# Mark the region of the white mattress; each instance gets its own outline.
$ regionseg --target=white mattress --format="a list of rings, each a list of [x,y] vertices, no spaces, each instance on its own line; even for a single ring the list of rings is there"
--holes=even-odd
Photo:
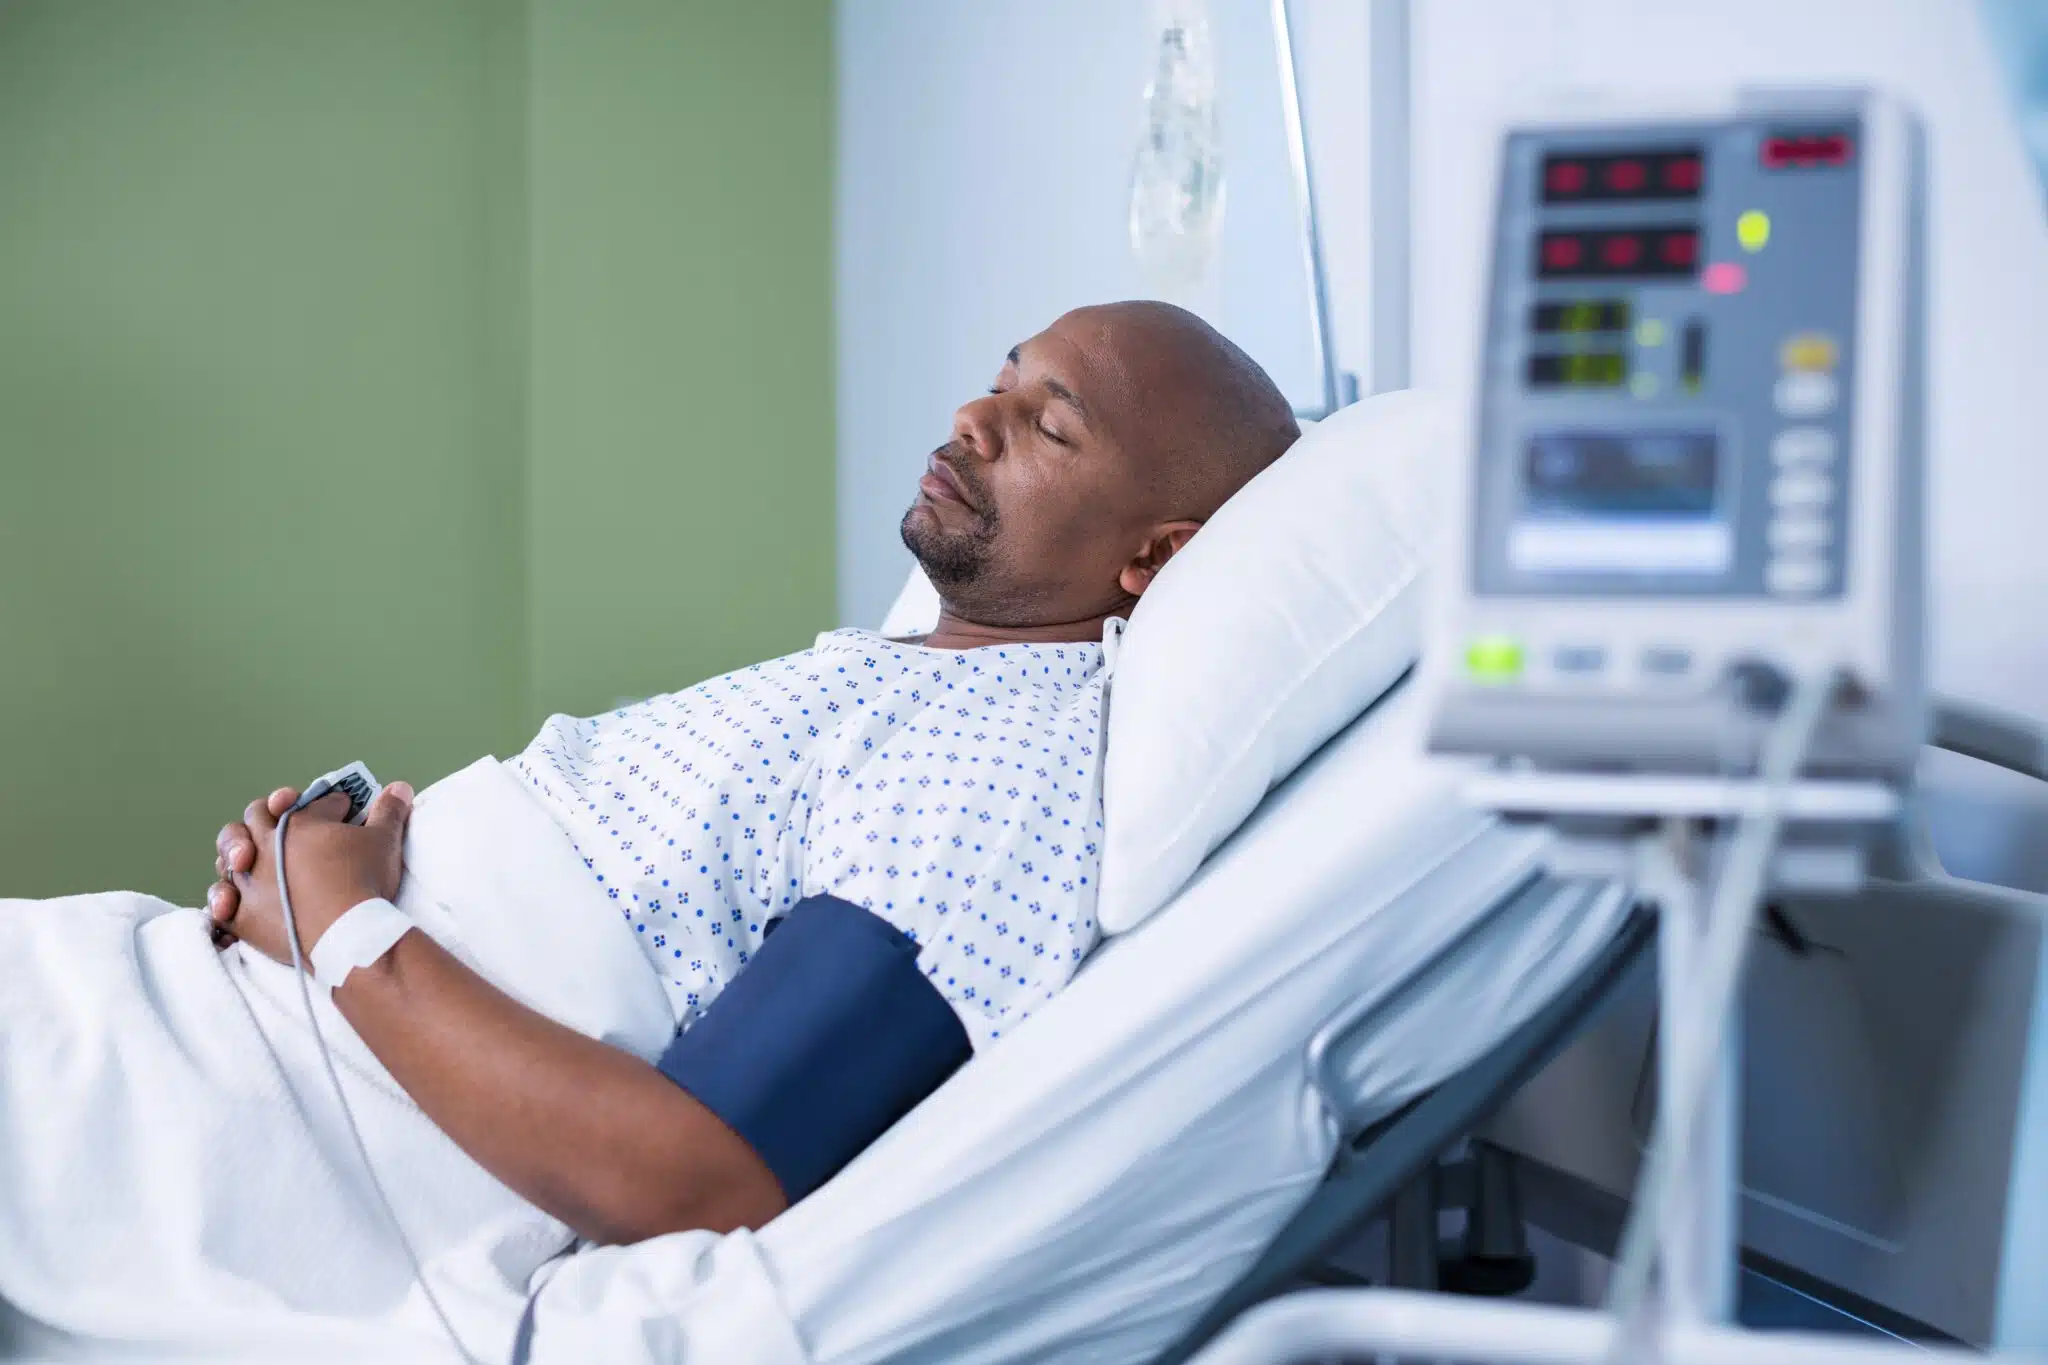
[[[963,1071],[838,1178],[760,1233],[759,1251],[814,1362],[1144,1361],[1175,1338],[1252,1260],[1319,1183],[1337,1137],[1303,1073],[1303,1046],[1325,1016],[1360,993],[1383,994],[1435,957],[1530,871],[1547,835],[1505,826],[1462,805],[1455,792],[1465,768],[1424,757],[1419,690],[1407,687],[1350,729],[1272,796],[1166,912],[1100,951],[1064,994]],[[1432,969],[1429,988],[1405,993],[1344,1061],[1343,1073],[1382,1112],[1462,1069],[1555,996],[1615,934],[1628,910],[1619,892],[1569,891],[1496,920]]]

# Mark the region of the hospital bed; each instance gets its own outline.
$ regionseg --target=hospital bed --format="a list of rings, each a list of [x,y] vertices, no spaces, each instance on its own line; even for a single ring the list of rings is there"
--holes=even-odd
[[[1618,888],[1545,879],[1534,870],[1550,836],[1470,809],[1457,795],[1468,765],[1423,755],[1424,698],[1407,680],[1371,706],[1278,787],[1167,909],[1094,955],[1068,990],[953,1079],[823,1188],[747,1240],[728,1238],[706,1255],[691,1234],[570,1258],[532,1299],[530,1358],[850,1362],[1146,1361],[1190,1348],[1219,1320],[1283,1284],[1353,1220],[1420,1169],[1561,1036],[1640,943],[1641,927]],[[447,1359],[431,1333],[300,1321],[269,1358],[315,1359]],[[646,1293],[626,1311],[617,1296],[577,1297],[572,1264],[594,1256]],[[43,1341],[18,1323],[0,1342],[52,1358],[100,1358],[109,1343]],[[732,1274],[743,1250],[766,1272],[761,1280]]]
[[[1240,1307],[1285,1286],[1341,1233],[1425,1166],[1566,1035],[1642,945],[1642,923],[1618,888],[1546,879],[1534,870],[1550,836],[1470,809],[1458,794],[1467,766],[1423,755],[1424,697],[1404,680],[1281,784],[1167,909],[1091,957],[1069,989],[953,1079],[824,1187],[747,1240],[691,1234],[569,1258],[531,1300],[530,1360],[908,1362],[1176,1360]],[[277,1336],[271,1360],[448,1359],[431,1331],[303,1320]],[[21,1323],[0,1326],[0,1344],[41,1358],[104,1359],[116,1343],[45,1340]],[[593,1258],[611,1263],[608,1296],[580,1296],[571,1271]],[[766,1272],[762,1279],[733,1273],[743,1251]],[[620,1284],[645,1291],[623,1310]],[[517,1296],[492,1311],[518,1316]]]
[[[1143,1362],[1194,1346],[1219,1318],[1285,1284],[1360,1213],[1427,1163],[1570,1026],[1591,981],[1609,980],[1641,935],[1618,888],[1546,879],[1535,871],[1550,836],[1471,809],[1458,795],[1469,765],[1424,756],[1425,698],[1406,680],[1371,705],[1273,792],[1168,907],[1135,930],[1105,943],[1062,994],[958,1074],[829,1183],[752,1236],[687,1234],[567,1257],[531,1298],[526,1357],[533,1361],[965,1362]],[[264,1359],[450,1359],[430,1320],[406,1324],[299,1318],[279,1324]],[[114,1342],[51,1339],[0,1311],[0,1354],[99,1360],[128,1349]],[[449,1287],[460,1324],[519,1319],[529,1282]]]

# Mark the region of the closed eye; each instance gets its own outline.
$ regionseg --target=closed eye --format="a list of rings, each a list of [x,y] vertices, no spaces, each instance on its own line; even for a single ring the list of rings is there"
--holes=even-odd
[[[1071,442],[1044,424],[1039,424],[1039,431],[1048,439],[1061,446],[1072,446]]]

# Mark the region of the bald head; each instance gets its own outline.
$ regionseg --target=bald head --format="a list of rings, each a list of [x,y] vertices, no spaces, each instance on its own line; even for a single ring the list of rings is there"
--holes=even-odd
[[[1119,359],[1134,421],[1140,426],[1130,441],[1133,456],[1145,466],[1164,509],[1172,516],[1201,521],[1296,441],[1300,432],[1288,401],[1263,369],[1236,345],[1194,313],[1163,301],[1131,301],[1078,309],[1060,321],[1098,332],[1104,353]]]
[[[1300,434],[1284,396],[1251,358],[1196,315],[1167,303],[1134,301],[1077,309],[1011,351],[988,394],[963,405],[955,415],[952,438],[932,455],[916,501],[903,518],[902,536],[939,590],[948,619],[1007,632],[1010,638],[1098,638],[1103,617],[1127,614],[1159,569],[1237,489],[1286,450]]]

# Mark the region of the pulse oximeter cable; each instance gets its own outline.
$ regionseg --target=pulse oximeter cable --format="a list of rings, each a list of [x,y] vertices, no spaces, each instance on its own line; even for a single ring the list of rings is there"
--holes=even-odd
[[[280,910],[291,954],[291,963],[320,1058],[357,1154],[382,1211],[396,1235],[419,1289],[459,1356],[469,1365],[482,1364],[467,1348],[427,1278],[421,1260],[405,1230],[375,1168],[348,1101],[316,1012],[286,877],[286,831],[290,817],[334,789],[333,781],[324,777],[310,786],[278,819],[274,842]]]

